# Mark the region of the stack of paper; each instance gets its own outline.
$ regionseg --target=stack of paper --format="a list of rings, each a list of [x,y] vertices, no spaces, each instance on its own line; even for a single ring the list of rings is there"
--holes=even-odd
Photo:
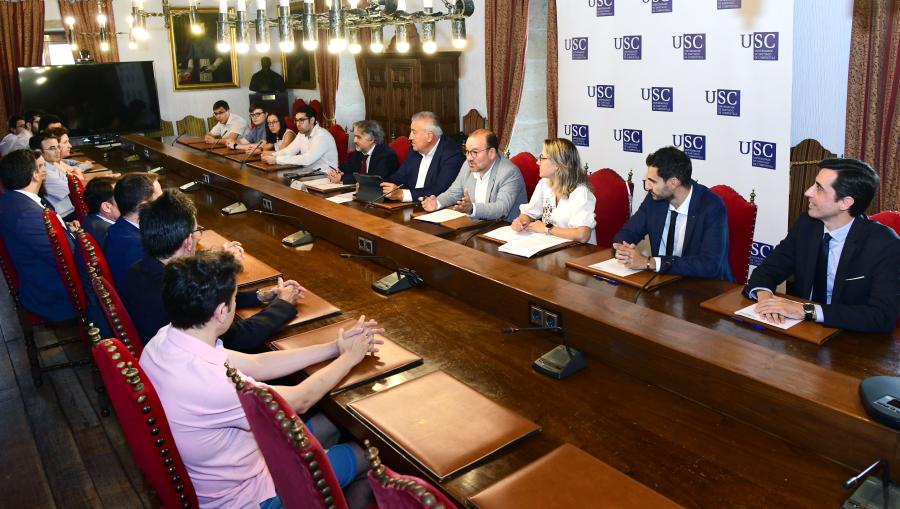
[[[326,198],[329,201],[340,204],[352,201],[354,198],[354,192],[350,192],[346,193],[340,194]]]
[[[780,324],[768,321],[761,315],[755,311],[756,303],[755,303],[734,312],[737,315],[749,318],[768,325],[786,330],[803,321],[799,319],[784,318],[784,322]]]
[[[325,192],[338,189],[347,188],[349,184],[339,183],[333,183],[326,177],[324,178],[314,179],[305,181],[304,184],[309,188],[321,192]]]
[[[434,223],[440,223],[466,216],[465,213],[460,212],[449,209],[443,209],[430,213],[417,216],[414,219]]]
[[[527,232],[519,238],[508,242],[499,247],[499,251],[525,257],[530,257],[546,249],[562,244],[570,242],[569,240],[551,235],[537,234]]]
[[[626,277],[642,271],[638,269],[631,269],[618,262],[615,258],[612,258],[601,262],[589,265],[589,268],[621,277]]]
[[[483,234],[486,237],[502,242],[508,242],[520,238],[520,236],[527,236],[532,233],[526,231],[520,232],[516,232],[509,226],[504,226]]]

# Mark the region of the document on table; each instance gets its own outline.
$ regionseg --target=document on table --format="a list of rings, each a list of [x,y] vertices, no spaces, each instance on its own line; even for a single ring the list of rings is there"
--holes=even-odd
[[[349,185],[342,183],[334,183],[330,181],[327,177],[317,179],[305,181],[304,184],[308,187],[321,192],[324,192],[336,189],[346,188]]]
[[[415,216],[415,219],[433,223],[440,223],[466,216],[467,214],[449,209],[442,209],[437,211],[426,214]]]
[[[569,240],[551,235],[541,234],[536,234],[532,232],[523,232],[525,233],[515,234],[519,237],[510,241],[498,247],[499,251],[528,258],[546,249],[562,244],[572,242]]]
[[[509,226],[504,226],[483,234],[486,237],[502,242],[508,242],[531,234],[531,232],[524,231],[522,232],[516,232]]]
[[[745,317],[782,329],[786,330],[803,321],[799,319],[785,318],[783,324],[774,323],[766,320],[758,313],[754,309],[757,303],[755,303],[736,311],[733,314]]]
[[[329,201],[339,204],[349,202],[353,200],[354,192],[350,192],[346,193],[340,194],[326,198]]]
[[[601,262],[589,265],[589,268],[593,269],[621,277],[626,277],[642,271],[639,269],[631,269],[618,262],[615,258],[612,258]]]

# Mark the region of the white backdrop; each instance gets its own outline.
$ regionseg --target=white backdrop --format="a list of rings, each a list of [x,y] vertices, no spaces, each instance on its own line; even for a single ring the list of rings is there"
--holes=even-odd
[[[763,253],[783,237],[787,229],[791,117],[793,0],[568,0],[559,3],[558,19],[559,77],[559,136],[574,140],[591,172],[608,166],[625,178],[629,170],[634,170],[636,208],[646,196],[640,183],[646,172],[645,156],[662,146],[677,145],[692,158],[694,178],[708,187],[726,183],[746,198],[755,190],[758,213],[755,239]]]

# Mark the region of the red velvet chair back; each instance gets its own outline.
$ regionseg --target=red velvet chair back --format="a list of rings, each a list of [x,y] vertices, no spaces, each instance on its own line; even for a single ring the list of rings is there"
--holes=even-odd
[[[19,284],[18,277],[11,259],[7,250],[2,236],[0,236],[0,267],[6,280],[10,293],[14,300],[17,300]]]
[[[280,497],[286,509],[328,508],[347,509],[347,504],[324,450],[314,436],[309,433],[303,422],[278,393],[272,389],[243,380],[237,370],[226,364],[228,376],[235,385],[241,403],[254,436],[267,464]]]
[[[893,229],[900,236],[900,212],[890,211],[884,211],[879,213],[875,214],[870,217],[871,220],[878,222]]]
[[[328,132],[331,134],[335,141],[338,155],[338,161],[340,165],[348,158],[348,135],[340,125],[335,124],[327,128]]]
[[[596,225],[595,229],[597,245],[601,247],[611,247],[614,236],[622,228],[629,216],[629,192],[625,181],[613,170],[605,168],[588,175],[588,179],[592,186],[596,200],[595,209]]]
[[[319,124],[326,124],[325,120],[322,116],[322,106],[320,100],[314,99],[310,101],[309,105],[316,113],[316,119]]]
[[[92,352],[123,433],[136,463],[161,500],[164,508],[187,507],[199,507],[193,485],[178,451],[162,405],[152,384],[128,349],[117,339],[100,340],[97,329],[91,337],[95,340]]]
[[[540,179],[538,166],[536,158],[531,154],[527,152],[521,152],[510,158],[510,161],[514,163],[519,169],[525,182],[526,190],[529,201]]]
[[[408,153],[411,148],[409,139],[405,136],[399,136],[390,143],[389,146],[395,153],[397,156],[401,166],[404,162]]]
[[[285,124],[287,128],[295,132],[296,132],[296,125],[294,121],[294,116],[299,108],[306,105],[305,101],[301,98],[297,98],[291,106],[290,115],[284,117]]]
[[[751,195],[751,201],[747,201],[732,188],[726,185],[717,185],[709,189],[723,200],[726,207],[728,218],[729,242],[729,251],[728,258],[736,283],[745,284],[747,280],[749,271],[749,263],[757,214],[757,207],[753,201],[753,195]]]
[[[371,446],[366,439],[365,444],[367,455],[371,468],[368,474],[368,480],[379,508],[402,509],[450,509],[455,507],[454,503],[441,492],[425,480],[412,476],[398,474],[380,462],[377,448]]]
[[[77,244],[81,251],[82,257],[88,267],[89,272],[95,270],[99,272],[99,275],[112,282],[113,279],[108,264],[102,251],[95,239],[82,228],[79,228],[75,233]]]
[[[68,233],[66,227],[62,223],[57,214],[49,209],[44,208],[42,216],[56,263],[57,269],[76,312],[84,320],[86,316],[87,304],[87,297],[76,267],[75,257],[66,239]]]
[[[67,178],[70,199],[74,207],[76,217],[79,221],[83,221],[85,216],[89,213],[88,205],[84,199],[84,183],[74,175],[68,173]]]

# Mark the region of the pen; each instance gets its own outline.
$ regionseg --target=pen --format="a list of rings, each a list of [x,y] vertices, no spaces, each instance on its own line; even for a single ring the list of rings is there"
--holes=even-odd
[[[619,282],[613,279],[604,277],[599,275],[594,275],[594,277],[598,280],[603,281],[614,286],[616,286],[620,284]]]

